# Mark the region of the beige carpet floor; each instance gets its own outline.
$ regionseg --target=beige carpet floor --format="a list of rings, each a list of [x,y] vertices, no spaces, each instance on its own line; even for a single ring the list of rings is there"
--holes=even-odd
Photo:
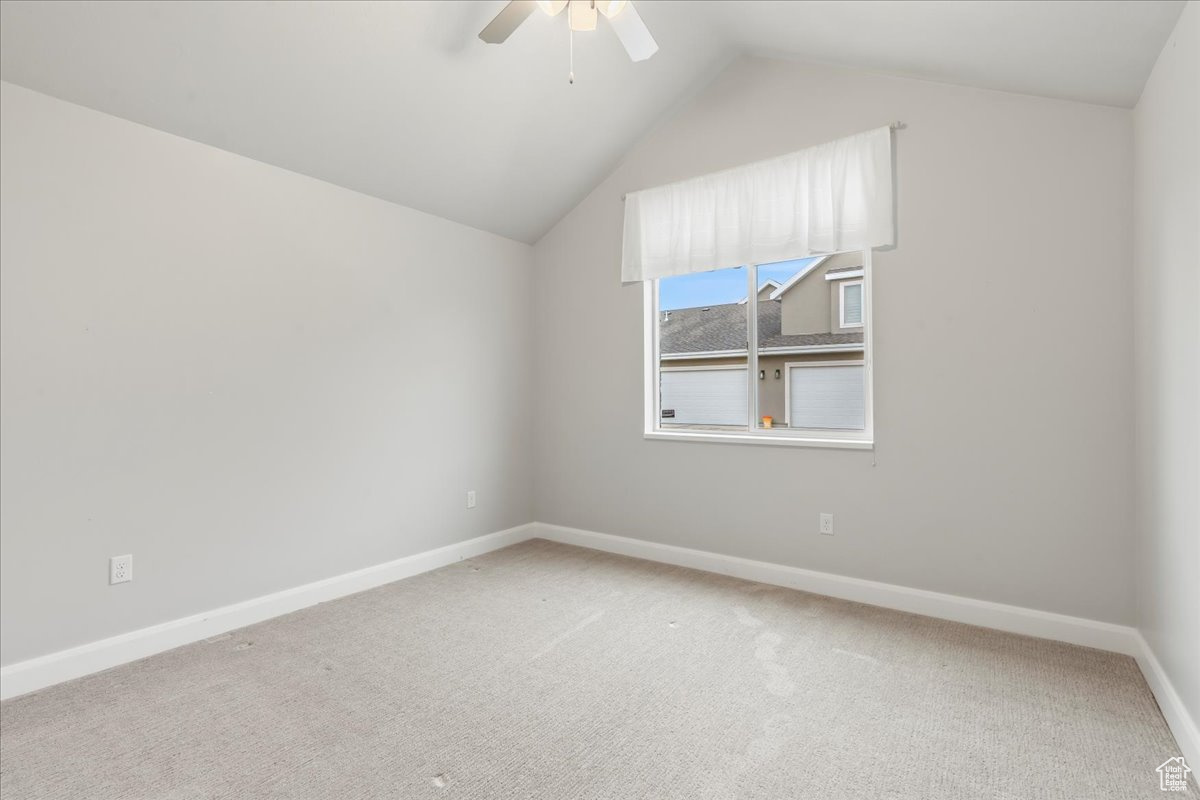
[[[479,798],[615,799],[796,798],[1005,798],[1165,798],[1154,767],[1179,752],[1146,685],[1131,658],[535,540],[6,702],[0,708],[0,795],[6,800],[53,798],[190,800],[194,798]]]

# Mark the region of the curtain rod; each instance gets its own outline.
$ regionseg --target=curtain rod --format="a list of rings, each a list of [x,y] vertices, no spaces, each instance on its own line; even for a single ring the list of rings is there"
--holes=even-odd
[[[893,121],[887,126],[893,131],[906,129],[907,125],[902,121]],[[622,194],[620,199],[623,203],[628,195]]]

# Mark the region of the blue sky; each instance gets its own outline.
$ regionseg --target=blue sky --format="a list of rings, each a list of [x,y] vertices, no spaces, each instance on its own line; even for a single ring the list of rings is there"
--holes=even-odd
[[[659,284],[659,295],[660,311],[738,302],[746,296],[747,280],[745,269],[737,268],[679,276],[662,279]],[[769,279],[773,279],[782,284],[792,277],[795,273],[814,260],[810,258],[759,266],[759,285]]]

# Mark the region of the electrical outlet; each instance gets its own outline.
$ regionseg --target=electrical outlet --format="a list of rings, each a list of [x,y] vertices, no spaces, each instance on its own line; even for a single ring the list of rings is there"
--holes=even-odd
[[[471,490],[466,492],[466,508],[470,509],[475,508],[477,503],[476,492],[475,490]]]
[[[132,581],[133,577],[132,572],[132,554],[110,557],[110,585]]]
[[[819,530],[822,535],[834,535],[833,520],[833,515],[828,513],[820,513]]]

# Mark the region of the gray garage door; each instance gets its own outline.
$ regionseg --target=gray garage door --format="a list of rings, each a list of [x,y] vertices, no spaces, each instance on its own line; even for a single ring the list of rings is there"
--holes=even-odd
[[[864,367],[860,365],[840,366],[809,366],[789,368],[789,398],[790,410],[789,423],[791,427],[861,430],[865,428],[865,402]]]
[[[748,414],[747,407],[747,373],[745,368],[726,369],[663,371],[661,375],[661,408],[664,412],[674,410],[674,418],[664,414],[663,423],[746,426]]]

